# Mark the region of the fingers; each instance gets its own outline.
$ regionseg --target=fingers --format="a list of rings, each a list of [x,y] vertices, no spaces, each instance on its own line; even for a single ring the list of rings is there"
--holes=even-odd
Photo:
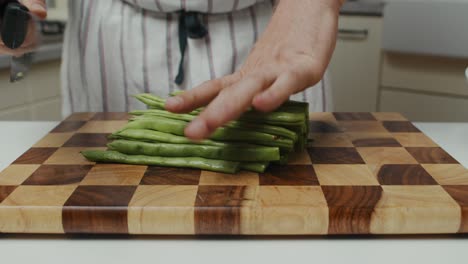
[[[219,79],[208,81],[200,85],[177,96],[172,97],[167,99],[165,107],[169,111],[177,113],[182,113],[189,112],[199,107],[207,105],[211,101],[215,98],[222,89],[229,86],[235,82],[239,79],[238,74],[233,74]]]
[[[284,73],[280,75],[270,88],[255,96],[252,103],[256,110],[267,112],[273,111],[277,108],[288,99],[290,95],[299,92],[307,87],[307,82],[304,78],[302,74],[297,73],[293,71],[289,71]]]
[[[197,118],[189,124],[185,130],[185,136],[194,140],[199,140],[207,137],[219,127],[232,120],[237,118],[250,107],[252,100],[256,94],[270,85],[273,81],[274,76],[265,74],[254,73],[227,88],[223,89],[219,94]]]
[[[27,7],[30,11],[30,12],[41,19],[45,19],[47,15],[47,10],[45,0],[22,0],[21,3]]]

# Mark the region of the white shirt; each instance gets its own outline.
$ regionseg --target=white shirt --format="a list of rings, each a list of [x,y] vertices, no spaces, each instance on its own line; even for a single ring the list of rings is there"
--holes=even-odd
[[[165,97],[172,91],[190,89],[206,80],[218,78],[231,73],[240,67],[258,38],[266,27],[273,12],[273,1],[237,0],[133,0],[95,1],[91,0],[69,1],[70,16],[65,37],[62,72],[63,116],[73,112],[104,111],[119,112],[145,108],[132,95],[144,92],[149,92]],[[179,13],[175,12],[183,7],[200,12],[212,11],[201,15],[201,19],[208,31],[208,36],[202,39],[189,39],[184,62],[185,78],[181,86],[174,83],[181,56],[179,49],[178,24]],[[331,111],[331,95],[327,78],[322,82],[302,93],[292,96],[292,99],[310,102],[310,111]]]

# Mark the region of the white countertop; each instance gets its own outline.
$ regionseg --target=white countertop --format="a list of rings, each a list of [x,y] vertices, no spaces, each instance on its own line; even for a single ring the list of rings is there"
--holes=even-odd
[[[201,238],[183,237],[93,237],[31,236],[0,235],[0,258],[3,263],[30,263],[39,261],[41,263],[113,263],[220,263],[225,264],[234,263],[238,264],[243,263],[321,263],[377,263],[381,264],[392,263],[467,263],[466,251],[468,247],[468,237],[452,236],[422,237],[311,237],[238,238],[220,237]],[[7,166],[55,126],[56,122],[0,122],[0,171]],[[447,123],[415,123],[418,127],[433,139],[466,167],[468,167],[468,123],[459,124]]]

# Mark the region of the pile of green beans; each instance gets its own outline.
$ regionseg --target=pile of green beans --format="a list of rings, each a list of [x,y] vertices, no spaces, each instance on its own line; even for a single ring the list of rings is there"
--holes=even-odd
[[[149,94],[140,94],[135,96],[140,101],[147,105],[149,109],[130,112],[133,116],[125,127],[115,132],[109,137],[112,141],[108,145],[108,150],[97,150],[83,151],[82,153],[88,160],[96,162],[117,163],[195,168],[225,173],[235,173],[241,170],[246,170],[260,173],[265,171],[270,163],[284,164],[288,162],[288,158],[292,152],[304,150],[307,141],[308,127],[308,103],[288,101],[275,111],[268,113],[263,113],[250,109],[237,120],[230,122],[219,128],[207,139],[199,141],[192,141],[184,136],[184,129],[204,108],[200,108],[185,114],[177,114],[165,111],[165,99]]]

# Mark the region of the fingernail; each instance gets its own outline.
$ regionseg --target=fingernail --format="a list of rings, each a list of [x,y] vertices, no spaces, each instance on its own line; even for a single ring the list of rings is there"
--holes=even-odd
[[[37,3],[33,3],[35,4],[32,4],[32,9],[35,11],[45,12],[47,11],[45,7],[42,5]]]
[[[178,96],[174,96],[176,97],[171,97],[166,100],[166,107],[173,108],[178,108],[182,106],[183,104],[183,99]]]
[[[193,121],[186,127],[185,132],[186,136],[192,139],[199,140],[205,138],[208,133],[208,130],[206,125],[205,122],[199,119],[196,119]]]

